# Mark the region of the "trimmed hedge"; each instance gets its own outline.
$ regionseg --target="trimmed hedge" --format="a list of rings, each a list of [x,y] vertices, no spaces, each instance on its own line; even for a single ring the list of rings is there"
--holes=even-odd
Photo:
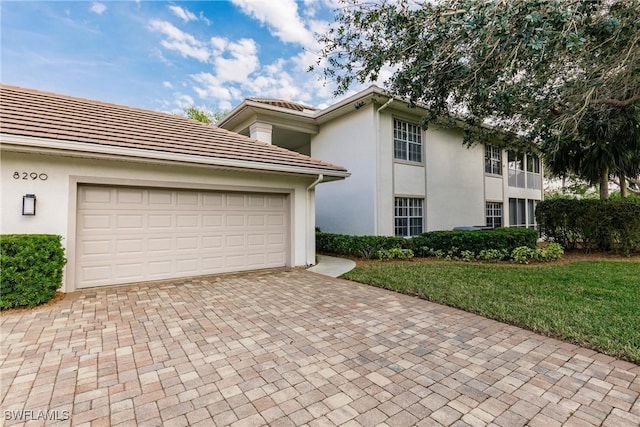
[[[463,251],[468,251],[478,254],[484,250],[504,250],[509,254],[517,247],[525,246],[532,248],[536,247],[538,232],[532,229],[512,227],[514,228],[500,228],[482,231],[471,231],[461,230],[428,232],[409,239],[410,246],[418,256],[426,256],[430,254],[424,248],[428,250],[443,251],[453,257],[460,257]]]
[[[66,262],[60,236],[54,235],[1,235],[0,240],[0,261],[2,268],[1,277],[0,310],[16,307],[29,306],[34,306],[50,301],[62,284],[63,268]]]
[[[376,258],[379,251],[389,250],[393,248],[410,249],[417,256],[429,256],[431,251],[441,251],[458,257],[462,256],[462,251],[470,251],[477,254],[484,250],[506,250],[509,255],[517,247],[525,246],[535,248],[538,235],[537,230],[518,228],[499,228],[494,230],[478,231],[457,230],[428,232],[408,239],[392,236],[354,236],[320,232],[316,232],[316,248],[317,252],[323,252],[362,258]]]
[[[379,251],[389,250],[393,248],[406,248],[406,239],[401,237],[387,236],[356,236],[330,233],[320,232],[316,232],[316,251],[361,258],[375,258]]]
[[[640,251],[640,198],[630,198],[610,200],[586,199],[572,199],[558,198],[545,200],[539,203],[536,209],[536,218],[543,236],[569,249],[581,248],[588,252],[593,250],[621,252],[627,254]]]

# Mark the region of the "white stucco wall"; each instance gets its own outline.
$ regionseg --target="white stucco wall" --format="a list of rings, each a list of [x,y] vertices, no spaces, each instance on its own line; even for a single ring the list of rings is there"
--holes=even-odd
[[[376,171],[375,162],[376,158],[373,107],[369,105],[321,125],[319,133],[311,138],[311,156],[346,167],[352,175],[345,180],[322,184],[316,188],[316,224],[322,231],[356,235],[364,235],[375,234],[375,183]]]
[[[290,231],[290,252],[288,265],[301,266],[315,263],[315,247],[313,243],[314,227],[313,192],[309,193],[306,188],[316,177],[300,177],[277,175],[269,173],[237,172],[214,169],[210,167],[183,165],[143,163],[129,161],[92,159],[21,153],[3,151],[0,160],[2,178],[0,192],[2,206],[0,224],[0,233],[38,233],[57,234],[62,235],[68,261],[65,274],[64,292],[75,289],[72,280],[75,263],[75,214],[77,185],[83,183],[199,189],[203,190],[256,191],[289,193],[291,226]],[[37,198],[37,211],[35,216],[21,216],[22,196],[26,194],[35,194]],[[14,172],[44,173],[49,177],[45,180],[13,179]]]
[[[484,214],[485,205],[484,186],[484,151],[482,145],[477,145],[471,148],[467,148],[462,144],[463,136],[461,131],[440,128],[432,124],[426,132],[425,140],[427,181],[426,212],[426,230],[449,230],[456,226],[477,225],[484,225],[486,220]]]
[[[487,201],[502,202],[504,197],[504,180],[502,176],[492,175],[485,175],[485,198]]]
[[[397,195],[403,195],[419,197],[423,197],[426,195],[425,168],[424,166],[413,165],[395,162],[394,167],[393,181],[394,183],[394,193]]]

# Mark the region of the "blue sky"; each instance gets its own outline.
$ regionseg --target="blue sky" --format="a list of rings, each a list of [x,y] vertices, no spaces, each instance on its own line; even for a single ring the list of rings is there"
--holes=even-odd
[[[317,59],[319,49],[313,33],[323,32],[332,20],[336,0],[245,0],[176,2],[154,1],[4,1],[0,3],[1,25],[1,79],[3,83],[149,109],[179,113],[190,104],[213,111],[229,110],[248,96],[280,98],[322,107],[333,103],[333,85],[319,79],[319,73],[308,73],[307,68]]]

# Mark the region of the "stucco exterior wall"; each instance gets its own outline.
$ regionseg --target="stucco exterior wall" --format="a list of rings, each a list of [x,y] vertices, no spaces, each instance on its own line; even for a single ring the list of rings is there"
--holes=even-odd
[[[344,181],[322,184],[316,188],[316,224],[322,231],[358,235],[375,234],[375,183],[376,175],[375,158],[376,160],[374,113],[373,107],[368,105],[322,125],[318,134],[312,137],[311,146],[311,156],[331,163],[343,165],[352,174]]]
[[[502,176],[492,175],[485,175],[485,197],[487,201],[502,202],[504,198],[504,180]]]
[[[426,171],[427,177],[426,216],[426,231],[441,230],[449,230],[456,226],[479,225],[484,225],[486,220],[484,214],[485,201],[484,182],[484,151],[481,145],[468,148],[462,145],[463,136],[461,131],[440,128],[432,124],[426,132],[425,141]]]
[[[0,161],[2,175],[0,192],[2,205],[0,224],[0,233],[48,233],[62,235],[68,261],[63,290],[68,291],[75,289],[72,281],[75,252],[75,225],[77,184],[85,183],[147,187],[185,188],[204,190],[249,191],[287,193],[290,200],[290,249],[288,265],[301,266],[315,263],[313,193],[307,192],[307,186],[313,182],[314,177],[300,177],[251,172],[237,172],[200,166],[144,163],[120,160],[92,159],[3,151]],[[26,194],[35,194],[37,198],[37,211],[35,216],[21,216],[22,197]],[[22,172],[46,174],[47,180],[22,180]],[[20,179],[13,178],[15,171],[19,173]]]

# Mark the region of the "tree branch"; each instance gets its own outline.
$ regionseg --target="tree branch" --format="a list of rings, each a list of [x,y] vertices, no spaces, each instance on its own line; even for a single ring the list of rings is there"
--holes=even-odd
[[[615,107],[622,108],[627,107],[639,101],[640,101],[640,93],[633,96],[624,100],[613,99],[611,98],[596,99],[589,102],[592,104],[603,105],[607,105]]]

